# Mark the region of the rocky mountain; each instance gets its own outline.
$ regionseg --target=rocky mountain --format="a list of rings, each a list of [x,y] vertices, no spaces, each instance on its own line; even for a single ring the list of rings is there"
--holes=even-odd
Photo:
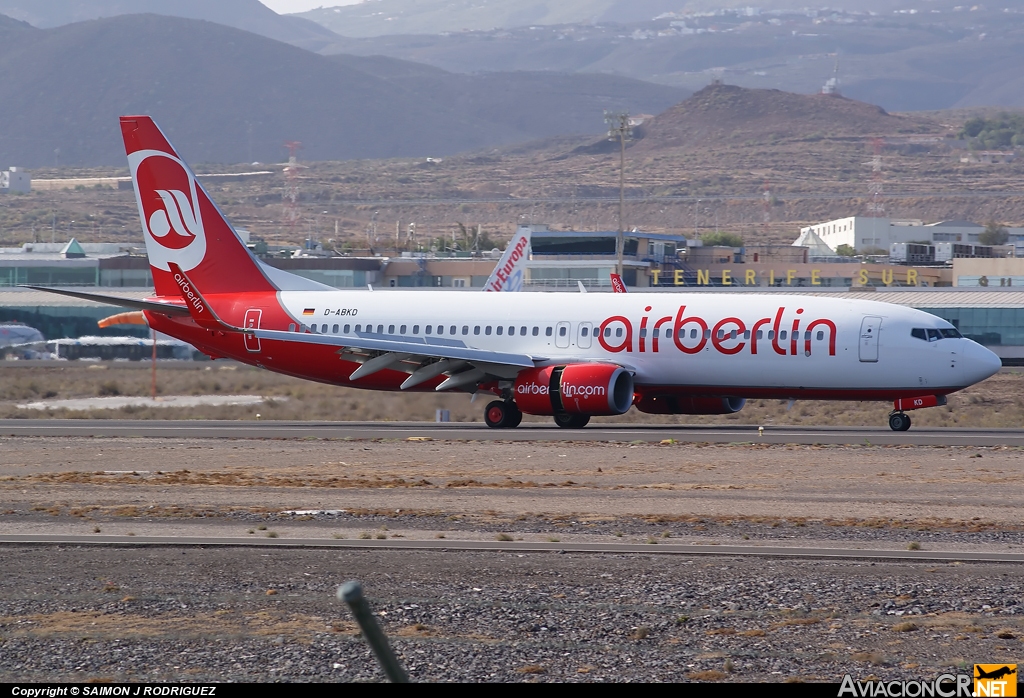
[[[677,89],[606,76],[519,75],[457,76],[398,60],[327,57],[250,33],[209,22],[152,15],[126,15],[40,30],[13,23],[0,46],[0,103],[5,106],[4,127],[0,131],[0,166],[62,163],[83,165],[124,164],[124,156],[116,119],[121,114],[145,113],[154,116],[187,158],[196,162],[274,162],[282,159],[285,139],[304,142],[303,158],[314,160],[442,155],[563,134],[600,132],[602,106],[652,112],[662,110],[687,94]]]
[[[337,39],[333,32],[321,25],[307,19],[292,15],[279,15],[257,0],[6,0],[0,0],[0,13],[28,23],[39,28],[51,28],[92,19],[107,18],[127,14],[149,13],[170,16],[205,20],[245,30],[270,38],[300,46],[315,51]]]

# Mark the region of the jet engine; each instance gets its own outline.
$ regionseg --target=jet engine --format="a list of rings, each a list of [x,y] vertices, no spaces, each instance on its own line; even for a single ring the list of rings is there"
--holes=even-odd
[[[631,374],[619,366],[604,364],[572,364],[563,366],[553,366],[531,369],[520,372],[514,384],[514,396],[516,404],[522,412],[537,415],[575,414],[593,416],[619,415],[629,410],[633,397],[633,379]]]
[[[739,411],[745,406],[745,399],[733,397],[701,397],[666,395],[642,395],[635,401],[635,405],[639,411],[651,414],[678,414],[701,415],[731,414]]]

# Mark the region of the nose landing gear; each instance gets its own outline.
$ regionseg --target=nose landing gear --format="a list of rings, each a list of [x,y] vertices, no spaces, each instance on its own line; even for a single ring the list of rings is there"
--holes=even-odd
[[[894,412],[889,415],[889,426],[894,431],[906,431],[910,429],[911,425],[911,420],[910,416],[902,412]]]

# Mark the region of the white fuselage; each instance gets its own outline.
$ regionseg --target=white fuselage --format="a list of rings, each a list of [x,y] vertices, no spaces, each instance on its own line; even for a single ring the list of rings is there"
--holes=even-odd
[[[627,294],[535,293],[505,294],[421,291],[280,291],[279,301],[296,323],[295,329],[311,328],[315,333],[459,343],[475,349],[528,355],[542,363],[603,362],[619,364],[634,373],[636,385],[694,387],[746,397],[791,394],[797,396],[886,398],[905,393],[948,393],[987,378],[1000,368],[999,357],[973,341],[959,337],[950,324],[928,313],[882,302],[780,294],[644,293]]]

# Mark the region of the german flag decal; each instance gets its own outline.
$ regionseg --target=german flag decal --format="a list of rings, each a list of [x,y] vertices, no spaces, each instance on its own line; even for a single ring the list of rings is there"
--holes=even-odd
[[[313,308],[307,308],[303,310],[303,316],[312,316],[314,315],[315,309]]]

